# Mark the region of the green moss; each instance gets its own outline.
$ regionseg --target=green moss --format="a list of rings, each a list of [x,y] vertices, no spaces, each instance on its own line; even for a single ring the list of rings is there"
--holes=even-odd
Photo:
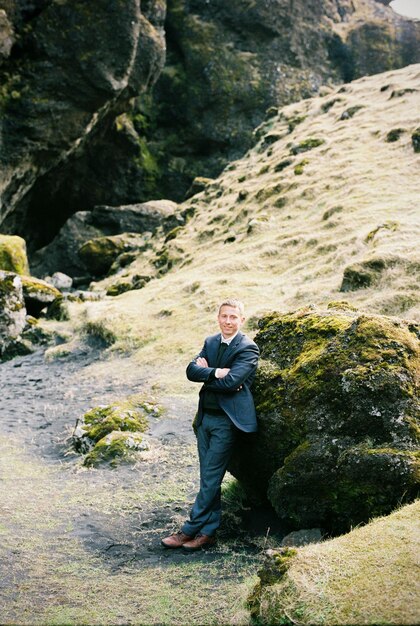
[[[303,141],[298,144],[291,147],[290,152],[293,156],[313,149],[325,143],[325,139],[315,138],[309,138]]]
[[[390,510],[402,496],[411,499],[415,493],[414,476],[417,471],[412,458],[403,451],[416,446],[416,370],[420,362],[418,341],[408,324],[391,319],[359,313],[346,303],[334,302],[321,311],[311,306],[283,315],[273,313],[260,320],[256,340],[261,350],[261,365],[257,373],[253,391],[259,422],[259,433],[253,446],[236,450],[230,471],[244,484],[250,496],[264,490],[279,516],[300,528],[314,525],[337,530],[346,527],[346,523],[356,523]],[[382,470],[387,481],[383,494],[380,487]],[[361,485],[350,493],[349,474],[353,485]]]
[[[85,456],[84,465],[88,467],[95,467],[108,462],[112,467],[116,467],[123,462],[127,462],[134,461],[136,457],[136,452],[147,449],[147,445],[144,443],[143,438],[139,433],[132,433],[116,431],[110,433],[98,441],[92,450]]]
[[[162,410],[153,398],[142,395],[137,395],[110,405],[95,407],[83,415],[78,421],[73,436],[73,444],[76,450],[83,453],[90,451],[102,441],[100,449],[104,446],[106,436],[112,434],[112,439],[115,443],[114,450],[124,443],[125,439],[116,437],[116,433],[143,433],[147,430],[149,422],[149,415],[158,416],[162,414]]]
[[[294,174],[297,175],[302,175],[304,171],[304,167],[309,163],[309,160],[305,159],[298,164],[294,167]]]
[[[21,237],[8,235],[0,235],[0,270],[11,271],[21,275],[29,274],[29,266],[26,251],[26,243]]]

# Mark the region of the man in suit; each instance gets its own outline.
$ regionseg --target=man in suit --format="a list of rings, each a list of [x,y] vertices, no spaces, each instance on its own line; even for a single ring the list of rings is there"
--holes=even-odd
[[[229,462],[238,431],[249,433],[257,431],[257,424],[254,403],[250,388],[255,376],[259,354],[258,346],[239,330],[245,320],[243,303],[235,299],[227,299],[220,304],[218,312],[218,322],[221,332],[206,338],[202,351],[189,363],[186,374],[190,381],[204,383],[200,390],[198,411],[195,424],[200,467],[200,488],[190,514],[190,519],[186,521],[181,530],[163,539],[162,543],[165,548],[182,548],[187,551],[192,551],[213,545],[215,541],[215,533],[221,522],[221,484]]]

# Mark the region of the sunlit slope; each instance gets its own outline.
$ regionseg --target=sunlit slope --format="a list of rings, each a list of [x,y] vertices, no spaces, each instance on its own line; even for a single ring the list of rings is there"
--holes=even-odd
[[[284,108],[256,132],[258,143],[244,158],[231,164],[220,177],[180,207],[194,209],[193,217],[165,245],[164,255],[172,261],[172,268],[158,280],[153,280],[144,288],[88,306],[88,319],[99,319],[134,349],[142,362],[158,362],[162,353],[181,363],[195,349],[214,318],[213,308],[221,297],[233,294],[246,301],[248,318],[270,309],[285,311],[304,305],[345,299],[363,309],[415,319],[419,317],[416,277],[418,273],[420,154],[415,152],[415,132],[420,126],[420,64],[359,80],[317,97]],[[135,273],[140,265],[134,263],[126,272]],[[345,271],[347,278],[341,291]]]

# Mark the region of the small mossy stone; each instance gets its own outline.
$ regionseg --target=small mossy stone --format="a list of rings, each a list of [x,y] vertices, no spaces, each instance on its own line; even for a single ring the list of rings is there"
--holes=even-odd
[[[0,270],[15,272],[16,274],[25,275],[29,274],[29,266],[27,257],[25,240],[18,236],[6,235],[0,235]]]
[[[61,300],[63,296],[61,292],[52,285],[46,281],[29,276],[22,276],[23,293],[26,307],[28,314],[37,317],[44,308],[53,304],[57,299]]]
[[[320,146],[325,143],[325,140],[320,138],[309,138],[302,141],[298,144],[291,147],[289,152],[293,155],[297,155],[303,152],[308,151]]]
[[[324,309],[309,306],[287,314],[270,313],[259,321],[259,332],[255,339],[260,348],[261,358],[253,389],[260,430],[251,442],[239,441],[230,464],[230,471],[243,485],[252,500],[267,497],[283,521],[295,528],[319,527],[334,532],[343,532],[353,524],[365,522],[372,516],[389,513],[399,502],[411,501],[417,495],[419,476],[416,458],[419,408],[418,397],[418,369],[420,365],[420,349],[415,325],[396,318],[362,313],[339,301]]]
[[[161,414],[162,410],[153,398],[141,395],[137,395],[113,404],[95,407],[84,414],[77,422],[73,435],[73,444],[76,450],[83,453],[90,451],[95,444],[108,434],[115,431],[139,433],[145,432],[148,428],[150,415],[157,416]]]
[[[108,464],[112,467],[116,467],[123,462],[133,462],[136,458],[135,453],[149,448],[143,439],[143,436],[136,432],[130,432],[112,431],[97,442],[93,448],[85,457],[83,464],[88,467],[97,467],[103,464]]]

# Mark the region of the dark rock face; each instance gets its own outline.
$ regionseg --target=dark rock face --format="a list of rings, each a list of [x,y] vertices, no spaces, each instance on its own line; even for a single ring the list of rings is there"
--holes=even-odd
[[[356,4],[347,0],[296,1],[282,0],[247,2],[240,0],[169,0],[166,24],[168,54],[167,63],[154,89],[153,110],[146,111],[150,132],[150,149],[160,168],[156,174],[161,194],[179,201],[195,176],[216,176],[227,162],[242,156],[253,143],[252,131],[263,119],[267,108],[281,106],[314,95],[322,84],[341,82],[403,66],[420,60],[420,25],[395,14],[392,10],[373,0],[364,0]]]
[[[164,41],[161,27],[164,17],[164,3],[160,0],[143,3],[141,13],[139,1],[101,0],[91,4],[83,1],[38,2],[28,3],[8,0],[6,14],[17,32],[15,44],[1,70],[2,88],[0,102],[2,121],[2,143],[0,148],[1,186],[0,225],[5,232],[28,233],[32,247],[48,240],[69,215],[74,212],[74,207],[49,206],[50,198],[61,197],[58,190],[66,179],[67,172],[103,134],[103,129],[108,127],[118,114],[129,108],[129,100],[152,85],[161,69],[164,58]],[[78,181],[81,196],[90,183],[88,171],[82,183]]]
[[[263,319],[256,340],[261,350],[262,358],[255,385],[254,395],[259,419],[259,432],[254,443],[242,445],[232,463],[232,471],[252,495],[267,496],[280,518],[296,528],[320,527],[332,531],[344,531],[375,516],[388,513],[401,502],[413,500],[418,492],[419,461],[418,444],[419,435],[418,372],[420,357],[417,329],[404,321],[341,309],[318,310],[309,307],[287,315],[272,314]]]

